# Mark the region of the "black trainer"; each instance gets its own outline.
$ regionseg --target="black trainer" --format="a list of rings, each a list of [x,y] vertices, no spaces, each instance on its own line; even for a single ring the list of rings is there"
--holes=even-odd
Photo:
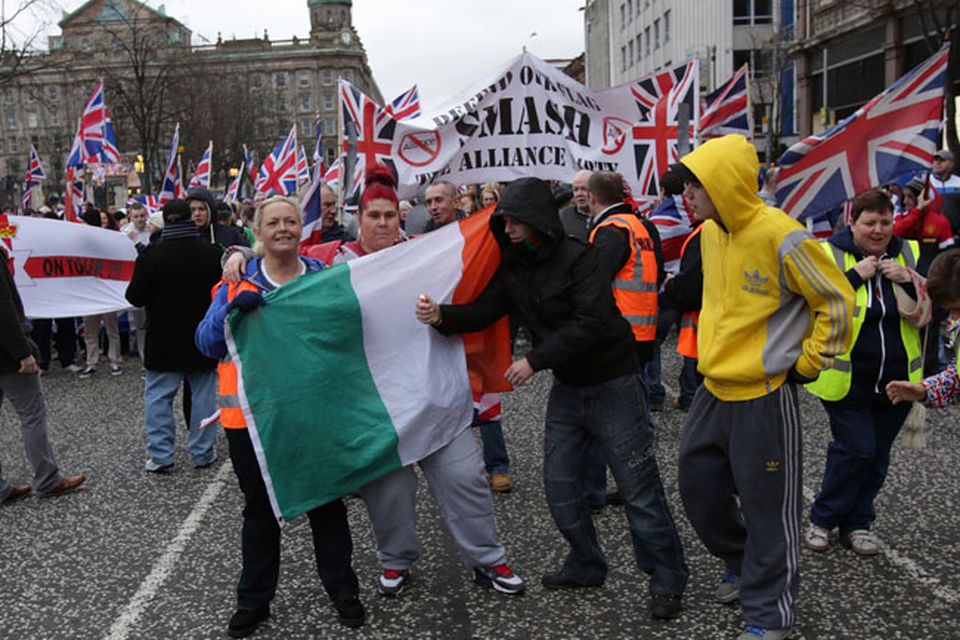
[[[603,580],[595,582],[583,582],[575,580],[567,576],[561,571],[544,574],[541,579],[541,583],[545,588],[553,590],[598,587],[603,585]]]
[[[669,620],[678,617],[682,610],[682,596],[679,594],[660,594],[651,596],[649,603],[649,609],[651,617],[655,619]]]
[[[228,631],[228,635],[232,638],[242,638],[250,636],[256,631],[260,624],[270,616],[270,612],[269,605],[256,609],[239,609],[234,613],[229,622]]]
[[[352,628],[357,628],[363,626],[365,622],[365,610],[358,598],[354,597],[336,601],[334,604],[339,622],[345,626]]]

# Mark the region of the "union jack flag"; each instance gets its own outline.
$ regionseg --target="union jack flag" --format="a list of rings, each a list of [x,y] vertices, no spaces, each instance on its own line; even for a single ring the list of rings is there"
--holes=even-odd
[[[646,78],[634,84],[631,89],[639,115],[632,128],[636,173],[636,183],[640,188],[634,190],[634,196],[638,201],[647,202],[659,196],[659,178],[667,169],[670,164],[679,161],[678,144],[681,106],[686,104],[689,117],[689,138],[691,145],[695,142],[699,112],[699,65],[695,58],[686,63]]]
[[[384,112],[397,120],[402,120],[413,119],[419,117],[421,113],[421,109],[417,84],[401,94],[390,103],[384,107]]]
[[[704,97],[699,124],[700,139],[708,139],[730,134],[739,134],[752,139],[753,125],[749,97],[749,74],[748,65],[744,64],[729,80],[714,91]]]
[[[47,178],[37,151],[32,143],[30,146],[29,153],[28,166],[26,174],[26,181],[29,183],[34,183],[38,184]]]
[[[99,80],[81,116],[81,137],[83,145],[83,160],[102,163],[114,163],[119,162],[119,153],[113,129],[109,110],[105,104],[103,80]]]
[[[210,183],[211,169],[212,141],[210,141],[207,148],[195,168],[189,183],[189,187],[198,187],[209,188]]]
[[[323,180],[319,179],[313,181],[302,201],[303,217],[300,246],[304,247],[320,243],[322,238],[322,209],[321,204]]]
[[[250,176],[251,182],[255,183],[257,178],[258,172],[255,162],[253,152],[249,151],[246,145],[243,145],[244,159],[244,163]]]
[[[153,195],[139,194],[130,197],[127,204],[138,203],[144,206],[147,210],[149,214],[155,213],[161,209],[160,205],[158,204],[157,197]]]
[[[255,185],[258,192],[267,194],[274,192],[283,195],[295,194],[297,190],[298,175],[297,171],[298,151],[296,129],[294,125],[288,134],[266,158],[261,166]]]
[[[316,112],[315,119],[316,142],[313,157],[313,179],[316,180],[322,177],[325,173],[323,153],[323,125],[320,112]]]
[[[850,116],[825,132],[808,137],[789,148],[781,157],[776,196],[782,209],[799,220],[827,211],[869,189],[892,181],[900,175],[919,172],[929,168],[939,142],[949,45],[945,44],[939,52],[901,78]]]
[[[84,146],[82,140],[82,135],[81,122],[78,118],[77,130],[65,166],[82,169],[86,161],[84,151]]]
[[[397,172],[391,156],[393,139],[396,129],[396,120],[375,102],[346,81],[341,79],[339,86],[345,132],[350,125],[356,129],[355,161],[352,176],[351,194],[358,192],[368,167],[378,163],[387,166],[396,176]],[[350,142],[346,132],[343,141],[343,154],[347,155],[350,150]]]
[[[177,122],[172,138],[165,170],[160,192],[157,199],[158,204],[161,208],[168,202],[179,197],[183,194],[183,190],[178,159],[179,137],[179,124]]]
[[[233,202],[239,201],[239,194],[240,186],[244,176],[244,171],[245,167],[243,162],[241,165],[235,178],[231,182],[225,196],[225,200]]]
[[[340,167],[342,158],[337,158],[325,172],[323,176],[323,182],[335,191],[338,190],[340,177]]]
[[[69,165],[66,168],[66,192],[64,217],[66,221],[74,222],[78,222],[85,198],[85,187],[82,168]]]
[[[300,144],[297,155],[297,177],[298,183],[306,183],[311,181],[310,172],[307,157],[305,153],[304,147]]]

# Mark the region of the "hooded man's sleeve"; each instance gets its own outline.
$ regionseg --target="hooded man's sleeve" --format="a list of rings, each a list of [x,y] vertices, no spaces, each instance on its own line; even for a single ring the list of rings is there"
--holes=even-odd
[[[808,238],[784,256],[782,266],[787,287],[807,301],[812,313],[812,328],[802,345],[802,352],[795,365],[796,372],[805,378],[816,379],[821,371],[829,366],[833,358],[850,350],[852,337],[852,318],[855,302],[854,291],[847,278],[831,258],[818,245],[816,240]]]

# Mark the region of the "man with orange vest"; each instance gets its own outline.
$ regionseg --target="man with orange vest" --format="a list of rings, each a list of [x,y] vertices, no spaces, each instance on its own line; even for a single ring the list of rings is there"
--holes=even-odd
[[[588,204],[591,215],[589,241],[593,245],[599,269],[611,283],[617,307],[632,329],[641,373],[653,355],[656,345],[658,310],[657,302],[659,283],[662,279],[662,257],[658,234],[654,225],[636,215],[631,206],[624,201],[623,177],[613,172],[596,172],[590,176],[587,184]],[[595,446],[588,451],[584,472],[584,482],[588,503],[594,513],[600,513],[606,504],[622,504],[622,498],[616,490],[607,495],[607,474],[602,454]],[[649,408],[649,391],[645,388],[645,406]]]
[[[702,383],[702,377],[697,371],[697,328],[702,297],[703,277],[699,236],[702,227],[698,225],[682,245],[679,272],[674,276],[667,279],[664,285],[664,294],[681,314],[680,328],[677,345],[677,352],[683,356],[683,364],[679,378],[680,388],[679,396],[674,403],[675,408],[685,411],[689,409],[697,387]]]

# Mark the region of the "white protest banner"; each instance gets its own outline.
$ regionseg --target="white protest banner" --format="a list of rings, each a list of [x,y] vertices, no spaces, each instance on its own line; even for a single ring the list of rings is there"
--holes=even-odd
[[[525,52],[440,107],[412,120],[396,121],[360,91],[341,80],[340,96],[345,126],[356,127],[355,176],[373,162],[388,164],[397,172],[401,197],[411,197],[419,186],[439,179],[460,183],[480,183],[489,180],[508,181],[527,176],[568,181],[581,169],[617,171],[626,177],[637,200],[657,197],[659,176],[676,160],[681,123],[689,123],[686,133],[692,146],[699,117],[699,67],[696,58],[639,81],[604,90],[590,90],[534,55]]]
[[[28,318],[77,317],[115,311],[131,307],[124,295],[133,272],[137,252],[130,240],[121,233],[87,225],[40,218],[0,215],[0,259],[8,260]]]

